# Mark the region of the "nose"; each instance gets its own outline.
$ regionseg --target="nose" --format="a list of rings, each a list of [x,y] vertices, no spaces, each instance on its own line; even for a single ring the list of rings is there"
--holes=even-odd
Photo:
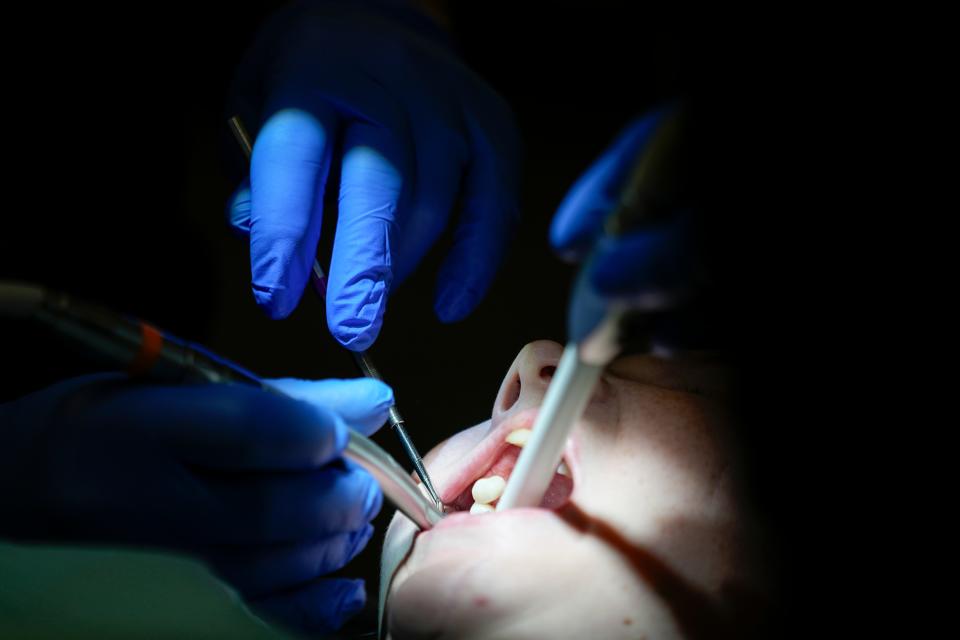
[[[563,351],[561,344],[550,341],[537,341],[528,344],[520,351],[507,373],[501,385],[494,407],[493,416],[495,420],[509,414],[540,405]]]

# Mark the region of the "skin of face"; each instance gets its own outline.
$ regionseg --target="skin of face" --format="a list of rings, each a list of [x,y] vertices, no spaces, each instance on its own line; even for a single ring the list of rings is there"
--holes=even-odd
[[[386,536],[380,605],[387,601],[386,627],[393,638],[687,638],[741,636],[765,583],[753,547],[758,535],[736,493],[736,459],[727,439],[723,369],[708,358],[692,356],[665,361],[647,355],[620,358],[606,372],[564,452],[575,482],[568,503],[557,509],[514,509],[487,515],[451,514],[432,530],[419,533],[403,515],[396,515]],[[563,348],[559,344],[540,340],[523,348],[509,369],[496,399],[491,420],[460,432],[434,448],[424,460],[445,502],[449,502],[473,482],[463,477],[463,467],[516,426],[531,427]]]

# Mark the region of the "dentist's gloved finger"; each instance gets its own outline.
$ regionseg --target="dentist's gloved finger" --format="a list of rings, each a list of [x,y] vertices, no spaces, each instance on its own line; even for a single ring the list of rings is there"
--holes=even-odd
[[[227,205],[227,216],[230,227],[238,234],[244,236],[249,236],[250,230],[251,200],[251,195],[249,179],[244,179],[241,184],[237,187],[229,199]]]
[[[590,245],[601,228],[606,217],[616,205],[620,192],[637,156],[650,140],[664,112],[656,111],[633,121],[604,153],[576,182],[563,199],[552,221],[549,233],[550,241],[553,247],[562,254],[572,258],[579,257]]]
[[[455,232],[453,245],[439,272],[434,309],[441,322],[452,322],[462,319],[472,311],[487,292],[500,265],[519,221],[519,213],[512,167],[507,165],[515,162],[519,149],[500,150],[492,142],[493,137],[484,132],[481,123],[469,122],[473,154],[463,187],[463,207]]]
[[[416,149],[415,182],[412,186],[411,205],[406,214],[399,222],[399,241],[395,254],[394,283],[399,284],[412,273],[443,232],[451,218],[469,156],[469,148],[463,134],[457,129],[437,131],[438,123],[452,121],[454,116],[442,111],[442,106],[424,104],[411,111]]]
[[[217,474],[194,470],[197,479],[222,508],[222,514],[218,514],[220,534],[219,541],[226,544],[268,544],[312,540],[340,533],[349,533],[365,527],[379,512],[382,505],[382,492],[373,477],[362,469],[336,461],[318,470],[295,473],[279,473]]]
[[[253,294],[258,304],[273,318],[284,318],[295,308],[305,288],[315,256],[320,233],[323,198],[334,144],[336,119],[332,112],[316,106],[309,111],[291,108],[280,109],[265,122],[256,139],[251,164],[252,204],[250,222],[250,250]]]
[[[85,405],[77,409],[76,419],[114,429],[126,437],[138,437],[165,443],[185,463],[207,468],[230,470],[293,470],[318,468],[336,458],[346,445],[348,437],[347,427],[336,414],[325,408],[250,387],[235,385],[213,385],[168,387],[133,383],[125,380],[105,380],[102,384],[90,386],[85,395]]]
[[[382,426],[387,419],[389,408],[394,403],[393,391],[386,383],[370,378],[357,378],[359,379],[313,381],[293,379],[271,379],[269,383],[292,397],[325,407],[338,414],[349,427],[369,436]]]
[[[590,272],[591,282],[598,293],[607,296],[630,296],[669,293],[675,295],[693,282],[698,263],[697,258],[688,229],[682,217],[669,224],[649,228],[616,238],[605,237],[597,244]]]
[[[255,546],[219,547],[202,553],[219,575],[238,589],[246,598],[257,598],[305,583],[342,568],[364,548],[373,535],[373,526],[369,524],[353,532],[338,534],[320,539],[290,544]]]
[[[366,597],[363,580],[321,578],[294,590],[280,593],[255,600],[251,603],[258,613],[269,620],[274,620],[307,634],[328,634],[342,627],[345,622],[362,610],[366,602]]]
[[[403,193],[405,180],[409,174],[405,153],[392,133],[379,125],[357,122],[350,125],[345,134],[339,201],[339,215],[331,259],[327,293],[327,319],[331,332],[340,343],[355,351],[365,350],[373,343],[379,333],[392,281],[397,228],[396,215]]]

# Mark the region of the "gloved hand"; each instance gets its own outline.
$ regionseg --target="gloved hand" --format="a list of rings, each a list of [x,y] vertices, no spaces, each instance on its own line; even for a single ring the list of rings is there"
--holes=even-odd
[[[242,185],[229,203],[231,225],[249,234],[254,299],[273,318],[285,317],[295,308],[305,288],[318,245],[324,196],[332,165],[340,177],[338,218],[328,276],[327,321],[335,339],[354,351],[368,348],[379,334],[390,289],[409,275],[459,211],[453,245],[438,274],[434,310],[442,322],[458,321],[471,312],[489,288],[517,221],[518,135],[508,106],[455,56],[439,28],[404,2],[318,0],[296,3],[266,25],[238,72],[235,107],[248,123],[259,125],[253,152],[249,187]]]
[[[702,270],[696,222],[692,211],[684,210],[616,237],[602,233],[606,217],[616,208],[635,161],[650,141],[666,111],[655,111],[632,122],[574,184],[561,203],[550,227],[550,241],[555,250],[571,260],[583,259],[589,252],[590,259],[585,267],[594,292],[604,298],[630,301],[683,298],[687,304]],[[684,343],[689,346],[706,339],[697,313],[688,314],[689,308],[675,313],[654,332],[661,343]],[[578,326],[591,327],[591,322],[580,322]],[[570,336],[576,341],[584,336]]]
[[[380,510],[382,495],[371,475],[337,456],[347,443],[347,425],[368,434],[384,423],[393,395],[388,386],[371,379],[321,381],[277,380],[272,383],[297,399],[286,398],[253,388],[222,385],[169,387],[134,382],[119,374],[97,374],[67,381],[0,407],[0,536],[27,541],[58,541],[132,544],[172,548],[201,556],[263,614],[307,631],[330,632],[363,607],[365,600],[363,581],[320,577],[343,566],[363,548],[373,534],[370,521]]]

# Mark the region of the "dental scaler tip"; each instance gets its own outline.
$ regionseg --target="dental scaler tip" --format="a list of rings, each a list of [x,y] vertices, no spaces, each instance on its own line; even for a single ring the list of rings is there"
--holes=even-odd
[[[389,408],[388,421],[392,429],[398,437],[406,455],[413,465],[417,474],[430,497],[441,511],[443,510],[443,503],[434,487],[427,471],[422,462],[422,458],[404,426],[404,420],[395,404]],[[352,352],[357,366],[366,377],[382,380],[379,372],[364,352]]]
[[[395,407],[391,407],[390,412],[390,421],[392,427],[398,436],[404,449],[406,454],[414,466],[416,472],[421,480],[424,487],[439,509],[443,511],[444,506],[422,462],[422,458],[410,439],[403,426],[403,421]]]

